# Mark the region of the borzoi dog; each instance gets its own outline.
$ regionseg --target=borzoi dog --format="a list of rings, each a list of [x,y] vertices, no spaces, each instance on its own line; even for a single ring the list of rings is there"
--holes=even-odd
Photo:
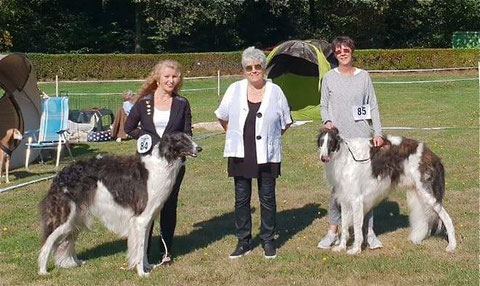
[[[450,217],[442,205],[442,201],[445,191],[444,168],[439,158],[422,143],[411,139],[387,135],[383,147],[372,147],[372,140],[365,139],[342,140],[338,134],[338,129],[323,129],[318,136],[317,144],[319,149],[321,161],[325,163],[325,175],[333,191],[334,198],[340,203],[342,222],[340,244],[332,249],[338,251],[346,250],[346,244],[349,237],[349,227],[353,225],[354,233],[354,240],[352,248],[348,250],[348,254],[360,254],[363,241],[362,226],[365,214],[387,197],[392,189],[402,186],[408,188],[407,199],[410,210],[410,218],[411,232],[409,238],[413,243],[418,244],[431,233],[432,229],[437,225],[437,231],[441,230],[442,221],[448,237],[447,251],[452,252],[456,247],[456,242],[454,228]]]
[[[55,264],[60,267],[66,268],[78,266],[84,263],[77,258],[74,248],[77,237],[81,229],[90,227],[94,216],[99,218],[107,228],[123,237],[127,237],[128,251],[127,255],[129,269],[136,269],[139,276],[147,276],[154,266],[148,263],[146,252],[148,241],[148,235],[153,218],[157,216],[171,192],[179,170],[183,163],[182,156],[189,156],[196,157],[197,152],[201,151],[188,135],[181,133],[165,134],[160,143],[156,145],[150,155],[114,156],[97,157],[75,163],[65,168],[54,178],[48,193],[40,205],[43,226],[44,242],[38,258],[39,274],[47,274],[47,261],[51,252],[55,252]]]

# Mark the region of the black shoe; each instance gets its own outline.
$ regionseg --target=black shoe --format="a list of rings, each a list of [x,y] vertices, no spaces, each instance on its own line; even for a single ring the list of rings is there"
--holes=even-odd
[[[239,241],[236,247],[236,248],[232,254],[230,254],[229,258],[232,259],[234,259],[242,257],[246,255],[251,252],[251,248],[248,242],[245,242]]]
[[[267,242],[266,244],[265,242],[263,249],[264,247],[264,257],[267,259],[272,259],[276,258],[276,247],[274,242]]]

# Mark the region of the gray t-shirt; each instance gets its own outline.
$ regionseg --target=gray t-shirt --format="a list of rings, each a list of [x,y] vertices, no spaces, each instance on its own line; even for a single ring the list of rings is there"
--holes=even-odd
[[[359,138],[369,138],[382,135],[378,106],[376,97],[372,82],[368,72],[356,68],[353,76],[342,75],[338,70],[334,69],[326,73],[322,80],[320,109],[323,122],[330,121],[339,129],[339,133],[341,137],[346,139]],[[352,106],[370,103],[371,120],[354,120]]]

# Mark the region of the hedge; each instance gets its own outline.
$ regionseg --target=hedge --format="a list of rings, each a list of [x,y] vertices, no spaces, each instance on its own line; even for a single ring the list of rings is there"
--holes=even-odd
[[[219,53],[157,54],[58,54],[54,55],[46,54],[27,54],[28,58],[32,61],[39,81],[53,80],[57,74],[61,80],[116,79],[139,79],[144,78],[158,61],[167,58],[177,60],[182,64],[185,75],[191,77],[216,75],[218,69],[223,74],[241,74],[241,52],[223,52]],[[401,50],[357,50],[355,53],[356,67],[371,70],[390,70],[461,67],[476,67],[479,60],[480,49],[405,49]]]

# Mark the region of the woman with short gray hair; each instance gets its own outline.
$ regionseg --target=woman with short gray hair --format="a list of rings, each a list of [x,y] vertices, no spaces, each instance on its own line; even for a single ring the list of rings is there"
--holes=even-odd
[[[260,50],[253,47],[248,47],[250,48],[245,49],[242,54],[242,66],[244,70],[247,67],[249,63],[257,61],[258,62],[262,65],[263,69],[267,68],[266,67],[266,57],[264,53]]]
[[[228,176],[234,178],[235,200],[235,209],[234,213],[236,233],[238,240],[237,246],[229,257],[232,259],[241,257],[251,252],[252,227],[250,206],[252,178],[257,178],[258,192],[261,208],[261,222],[260,237],[264,250],[265,258],[276,258],[276,247],[274,241],[276,222],[276,205],[275,192],[276,178],[280,175],[281,155],[281,137],[291,124],[290,108],[283,92],[279,86],[265,79],[266,58],[263,52],[251,46],[242,52],[242,66],[245,79],[235,82],[229,86],[218,108],[215,113],[226,133],[224,157],[228,157]]]

